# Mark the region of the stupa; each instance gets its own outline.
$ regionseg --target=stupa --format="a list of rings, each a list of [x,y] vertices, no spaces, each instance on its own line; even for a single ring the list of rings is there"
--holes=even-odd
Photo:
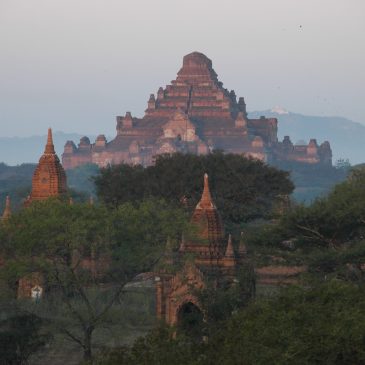
[[[55,151],[53,141],[52,130],[48,128],[48,136],[47,141],[43,155],[41,157],[33,175],[32,182],[32,190],[30,195],[26,201],[26,205],[30,204],[33,201],[45,200],[51,197],[59,197],[65,195],[67,192],[66,174]]]

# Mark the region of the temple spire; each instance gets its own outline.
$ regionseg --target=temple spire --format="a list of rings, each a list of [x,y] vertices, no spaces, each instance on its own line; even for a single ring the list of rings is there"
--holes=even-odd
[[[234,256],[234,251],[232,243],[232,238],[230,233],[229,236],[228,241],[225,253],[225,257],[229,258],[233,258]]]
[[[44,153],[47,154],[55,154],[54,144],[53,142],[52,129],[50,128],[49,127],[48,132],[47,142]]]
[[[210,246],[215,247],[219,246],[223,255],[225,248],[224,235],[224,231],[222,222],[220,216],[214,203],[210,192],[208,176],[206,173],[204,176],[204,186],[201,198],[197,205],[195,209],[191,220],[193,224],[199,228],[197,233],[199,238],[208,241]]]
[[[11,205],[10,198],[8,195],[6,198],[6,202],[4,211],[2,217],[3,220],[6,220],[10,218],[11,214]]]
[[[201,199],[199,205],[200,203],[200,206],[205,208],[209,207],[213,208],[214,206],[211,195],[210,191],[209,184],[208,174],[206,172],[204,175],[204,187]]]

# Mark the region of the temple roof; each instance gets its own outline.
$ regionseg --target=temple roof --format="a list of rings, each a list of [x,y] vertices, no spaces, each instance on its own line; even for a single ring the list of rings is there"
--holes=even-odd
[[[195,85],[197,86],[207,82],[218,83],[217,75],[212,66],[212,61],[208,57],[201,53],[197,52],[193,52],[183,57],[183,65],[179,72],[177,77],[176,82],[181,83],[185,83],[189,85]]]
[[[212,61],[206,56],[202,53],[195,51],[183,57],[183,66],[188,66],[192,64],[198,65],[202,65],[208,67],[208,68],[212,68]]]

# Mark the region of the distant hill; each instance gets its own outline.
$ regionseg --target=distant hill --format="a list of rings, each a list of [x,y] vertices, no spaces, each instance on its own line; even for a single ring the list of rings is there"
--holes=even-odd
[[[22,137],[0,137],[0,162],[6,163],[8,165],[16,165],[24,163],[37,163],[44,149],[47,137],[45,134],[40,136]],[[83,135],[73,134],[61,132],[54,132],[53,137],[56,151],[60,159],[65,144],[67,140],[73,140],[76,144]],[[96,137],[90,136],[91,141],[95,140]]]
[[[256,118],[262,115],[269,117],[277,117],[279,122],[278,129],[279,138],[282,139],[284,135],[289,135],[294,144],[301,139],[308,142],[310,138],[316,138],[319,144],[327,139],[331,144],[333,155],[333,162],[340,158],[349,159],[351,164],[357,164],[365,161],[365,125],[340,117],[332,117],[310,116],[289,112],[283,109],[277,108],[270,110],[250,112],[249,115],[250,118]]]

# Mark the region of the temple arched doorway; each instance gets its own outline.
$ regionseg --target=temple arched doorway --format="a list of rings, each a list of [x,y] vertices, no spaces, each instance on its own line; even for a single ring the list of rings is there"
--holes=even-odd
[[[177,330],[178,334],[182,333],[186,335],[197,339],[201,339],[203,334],[202,333],[204,317],[203,313],[198,306],[191,302],[186,302],[178,308],[177,319]]]

